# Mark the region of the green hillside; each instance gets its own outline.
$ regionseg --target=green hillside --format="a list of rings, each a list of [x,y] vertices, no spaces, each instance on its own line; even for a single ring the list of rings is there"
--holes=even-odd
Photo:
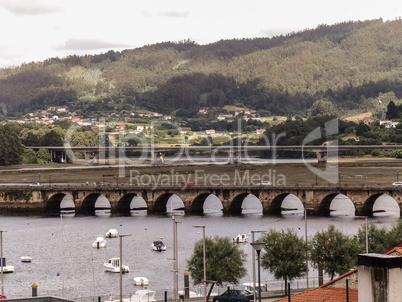
[[[384,113],[383,107],[391,100],[398,104],[402,96],[402,20],[385,21],[379,20],[349,22],[332,25],[321,25],[314,29],[271,38],[224,40],[207,45],[198,45],[192,41],[167,42],[119,52],[111,51],[100,55],[72,56],[64,58],[50,58],[45,61],[26,64],[13,68],[0,69],[0,100],[2,117],[6,119],[39,109],[45,109],[49,106],[67,106],[69,110],[85,117],[98,116],[107,112],[132,111],[143,109],[169,114],[174,113],[184,117],[191,117],[202,107],[233,105],[264,111],[273,115],[294,115],[309,116],[328,110],[342,115],[370,111],[380,115]]]

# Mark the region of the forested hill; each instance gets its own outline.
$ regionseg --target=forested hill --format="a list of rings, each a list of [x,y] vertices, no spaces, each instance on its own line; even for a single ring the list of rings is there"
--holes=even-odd
[[[190,40],[178,42],[167,42],[119,52],[111,51],[100,55],[72,56],[64,58],[50,58],[45,61],[26,64],[14,68],[0,69],[0,102],[4,119],[51,106],[65,106],[79,114],[86,116],[120,110],[132,111],[143,109],[169,114],[174,113],[190,117],[201,107],[232,105],[240,105],[278,115],[310,115],[313,103],[322,102],[321,110],[335,110],[340,114],[350,111],[359,112],[371,111],[376,112],[376,108],[384,104],[377,100],[382,97],[397,100],[402,98],[402,20],[387,21],[379,20],[348,22],[332,25],[321,25],[314,29],[271,38],[224,40],[207,45],[198,45]]]

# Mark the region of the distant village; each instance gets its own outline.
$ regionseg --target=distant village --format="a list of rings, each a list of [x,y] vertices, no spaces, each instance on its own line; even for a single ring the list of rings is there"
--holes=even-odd
[[[52,127],[55,121],[71,120],[72,123],[77,127],[90,127],[94,130],[110,129],[112,131],[128,131],[127,126],[131,123],[132,118],[137,117],[149,119],[149,121],[156,120],[172,121],[172,116],[155,112],[141,113],[132,112],[127,116],[122,116],[118,113],[112,113],[107,116],[107,118],[113,118],[122,122],[116,123],[115,121],[107,122],[102,122],[95,118],[89,119],[80,117],[74,112],[70,112],[67,108],[51,106],[46,110],[41,110],[26,114],[25,119],[15,120],[10,120],[7,122],[16,122],[20,124],[27,123],[39,123]],[[241,115],[246,121],[250,119],[259,121],[263,123],[267,121],[267,117],[256,117],[256,110],[251,110],[242,108],[238,108],[232,113],[224,113],[220,114],[215,118],[218,120],[233,120]],[[143,132],[145,130],[154,128],[151,122],[150,124],[135,125],[134,129],[130,129],[130,133],[138,134]],[[205,135],[212,135],[217,134],[214,129],[209,129],[205,131]],[[198,110],[200,114],[208,114],[208,108],[202,108]],[[255,133],[260,135],[264,133],[266,129],[257,129]],[[189,128],[182,128],[186,131],[193,131]],[[279,124],[284,121],[278,121]]]

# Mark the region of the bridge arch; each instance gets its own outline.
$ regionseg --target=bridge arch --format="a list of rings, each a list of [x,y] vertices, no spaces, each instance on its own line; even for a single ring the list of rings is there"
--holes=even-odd
[[[333,215],[340,216],[355,216],[356,208],[352,200],[346,195],[342,193],[337,192],[329,194],[322,199],[319,206],[318,214],[324,216],[329,216]]]
[[[85,199],[83,200],[80,212],[83,214],[86,214],[91,215],[95,214],[95,210],[110,210],[111,206],[109,201],[105,196],[100,193],[92,193],[85,197]],[[98,202],[99,197],[103,197],[102,200],[103,201],[101,205],[100,206],[96,206],[97,201]]]
[[[196,197],[193,201],[191,207],[191,213],[196,214],[203,214],[204,212],[204,204],[206,200],[211,194],[209,193],[204,193],[197,196]]]
[[[117,204],[116,212],[120,214],[124,214],[129,215],[130,213],[131,207],[131,203],[134,197],[138,196],[138,194],[133,192],[134,193],[128,193],[121,197]]]
[[[235,196],[230,204],[229,210],[228,213],[231,214],[241,214],[242,210],[242,204],[244,200],[249,194],[250,193],[241,193],[236,196]]]
[[[177,210],[184,210],[185,205],[184,207],[183,199],[178,194],[172,193],[164,193],[157,198],[154,204],[152,211],[155,213],[167,213],[169,209],[170,210],[172,211]]]
[[[282,209],[282,204],[284,200],[287,196],[292,195],[289,193],[283,193],[274,197],[274,198],[270,204],[269,207],[268,213],[274,215],[281,215]]]
[[[380,205],[378,207],[378,202],[382,203],[381,202],[381,201],[390,203],[394,205],[394,208],[396,212],[399,208],[399,216],[401,212],[400,210],[402,206],[391,196],[387,194],[379,193],[378,194],[374,194],[368,197],[366,201],[364,203],[362,211],[359,214],[363,216],[369,216],[369,217],[373,216],[377,213],[388,212],[385,210],[380,208],[384,207]],[[387,201],[383,200],[387,199]]]
[[[63,200],[65,197],[69,197],[70,198],[74,205],[74,209],[75,209],[75,205],[73,199],[69,194],[63,193],[57,193],[50,195],[48,199],[45,204],[45,212],[48,214],[59,214],[61,209],[61,205]],[[70,202],[69,205],[71,206]]]
[[[137,194],[137,195],[133,197],[130,203],[130,214],[132,215],[147,214],[148,212],[148,206],[147,202],[141,195]]]
[[[190,212],[194,214],[204,214],[209,211],[205,207],[209,204],[213,204],[213,211],[216,212],[217,210],[221,213],[223,209],[222,202],[216,195],[208,192],[200,194],[192,201]],[[219,208],[218,210],[216,204],[219,203]]]
[[[332,193],[325,196],[321,201],[319,205],[318,214],[318,215],[325,216],[330,216],[331,210],[330,208],[331,204],[335,198],[335,197],[339,195],[341,193],[335,192],[337,193]]]
[[[242,214],[242,212],[245,200],[249,197],[253,197],[258,200],[260,204],[261,204],[261,203],[257,196],[246,192],[247,193],[241,193],[235,196],[231,202],[230,204],[228,213],[231,214]],[[262,205],[261,206],[261,212],[262,210]]]

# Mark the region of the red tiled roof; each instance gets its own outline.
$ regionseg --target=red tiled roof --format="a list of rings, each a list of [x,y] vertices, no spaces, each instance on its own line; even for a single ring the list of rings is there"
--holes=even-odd
[[[291,295],[291,302],[320,302],[324,301],[329,302],[346,302],[346,291],[344,288],[322,287],[318,287],[306,291]],[[358,289],[349,289],[349,302],[358,302]],[[274,301],[275,302],[288,302],[288,296]]]
[[[391,249],[384,253],[384,254],[389,255],[389,254],[393,254],[398,253],[396,254],[402,255],[402,244],[400,245],[399,245]]]
[[[321,286],[322,287],[324,287],[332,284],[338,281],[339,280],[340,280],[351,274],[356,272],[359,269],[355,268],[353,269],[352,269],[346,273],[334,279],[329,281]]]

